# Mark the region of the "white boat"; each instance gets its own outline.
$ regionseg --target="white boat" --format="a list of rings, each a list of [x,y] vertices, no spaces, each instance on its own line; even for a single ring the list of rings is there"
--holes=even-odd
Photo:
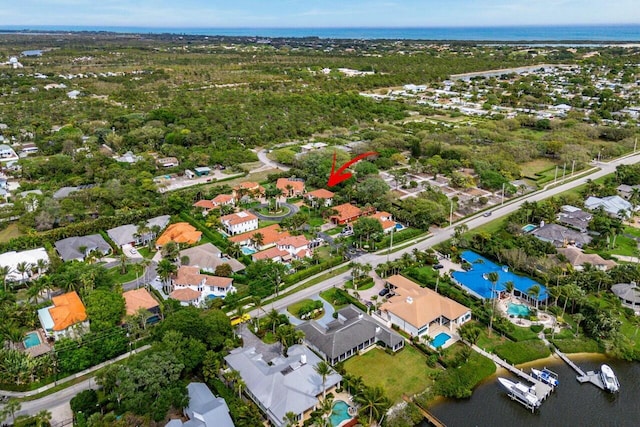
[[[505,378],[499,377],[498,380],[503,387],[509,394],[512,399],[516,399],[529,408],[533,410],[539,407],[541,403],[541,401],[535,393],[535,387],[533,386],[529,387],[519,382],[514,382]]]
[[[614,393],[619,391],[620,385],[612,369],[608,365],[604,364],[601,367],[600,375],[606,390],[610,392]]]
[[[531,371],[533,377],[538,379],[543,382],[555,388],[559,385],[558,375],[552,371],[551,371],[546,368],[541,369],[543,370],[539,370],[532,367]]]

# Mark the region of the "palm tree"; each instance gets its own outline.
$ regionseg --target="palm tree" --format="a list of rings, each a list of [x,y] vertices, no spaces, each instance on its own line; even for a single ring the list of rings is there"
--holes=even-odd
[[[263,245],[264,241],[264,236],[262,233],[258,232],[253,234],[251,239],[253,242],[253,243],[257,250],[258,249]]]
[[[333,373],[333,369],[328,363],[324,361],[319,361],[314,368],[315,372],[322,377],[322,381],[323,399],[325,398],[326,394],[326,381],[327,377]]]
[[[127,273],[127,266],[128,258],[126,254],[125,253],[121,253],[118,258],[120,265],[120,274],[123,275]]]
[[[371,424],[373,420],[377,420],[382,417],[389,405],[389,401],[381,387],[366,387],[362,392],[354,397],[354,399],[360,406],[360,411],[368,414],[368,423]]]
[[[6,266],[2,265],[4,266],[0,266],[0,280],[2,281],[2,285],[5,293],[6,291],[7,293],[7,288],[6,277],[10,272],[10,266]]]
[[[20,280],[23,281],[27,281],[28,279],[28,275],[31,270],[31,264],[25,261],[21,262],[16,265],[16,271],[21,274],[19,275],[21,276]]]
[[[492,300],[491,304],[492,308],[491,311],[491,315],[488,330],[489,335],[491,335],[492,331],[493,320],[495,312],[495,307],[497,299],[496,290],[496,286],[499,279],[499,276],[497,272],[488,273],[486,278],[492,283],[491,296]]]
[[[240,257],[243,253],[240,247],[237,243],[230,243],[225,252],[228,256],[232,258],[236,258]]]
[[[162,248],[161,252],[163,257],[172,261],[176,260],[179,254],[179,248],[177,243],[172,241],[168,241]]]
[[[538,305],[539,301],[538,298],[541,291],[541,289],[540,285],[536,284],[528,288],[527,293],[528,295],[535,300],[535,306],[536,310],[538,309]]]
[[[513,292],[515,288],[515,286],[514,282],[510,280],[504,283],[506,290],[511,296],[513,296]]]
[[[293,412],[290,411],[285,414],[283,419],[285,427],[291,427],[298,426],[298,415]]]
[[[157,273],[163,283],[163,291],[168,287],[168,282],[172,275],[177,272],[177,267],[167,259],[162,259],[158,264],[157,269]],[[168,291],[164,293],[169,293]]]
[[[35,420],[35,426],[37,427],[41,427],[50,426],[50,422],[52,418],[52,413],[46,410],[43,410],[39,412],[34,416]]]
[[[274,309],[272,309],[267,315],[267,324],[272,327],[273,332],[275,335],[276,328],[280,323],[280,314]]]
[[[147,258],[143,258],[139,263],[143,270],[144,271],[143,280],[144,283],[147,283],[148,279],[148,266],[149,268],[152,262],[151,260]],[[140,285],[137,282],[136,286]]]
[[[39,259],[38,259],[35,266],[36,266],[39,275],[45,273],[49,266],[48,262],[45,260],[41,258]]]
[[[10,398],[4,405],[1,412],[0,413],[0,418],[5,418],[6,420],[7,415],[11,414],[12,421],[13,420],[15,420],[15,413],[21,409],[21,403],[15,398]]]
[[[579,330],[580,323],[584,320],[584,315],[581,314],[581,313],[577,313],[573,315],[573,318],[576,323],[576,328],[574,336],[577,337]],[[637,330],[636,328],[636,332],[637,334]]]

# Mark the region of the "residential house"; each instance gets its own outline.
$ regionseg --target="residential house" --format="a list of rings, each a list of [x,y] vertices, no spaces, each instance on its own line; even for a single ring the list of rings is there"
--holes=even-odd
[[[240,234],[258,229],[258,217],[255,215],[247,211],[243,211],[234,213],[220,217],[220,221],[223,227],[229,235],[235,235]]]
[[[52,300],[53,305],[38,310],[38,316],[43,329],[47,337],[53,337],[57,339],[64,337],[72,338],[81,336],[84,332],[88,330],[89,324],[85,307],[79,297],[77,293],[74,291],[65,294],[53,297]]]
[[[290,236],[290,232],[281,230],[279,224],[272,224],[272,225],[258,229],[258,230],[244,233],[229,237],[229,241],[237,244],[241,246],[252,246],[258,250],[263,250],[275,246],[276,242],[289,236]],[[256,233],[260,233],[262,236],[262,244],[256,245],[253,237]]]
[[[412,281],[400,275],[392,275],[385,280],[393,295],[379,308],[380,317],[391,325],[395,325],[412,336],[432,335],[434,329],[445,327],[450,331],[454,331],[458,327],[471,319],[471,309],[428,288],[424,288]]]
[[[313,151],[320,150],[326,148],[328,145],[325,143],[320,142],[317,142],[313,143],[308,143],[300,146],[301,152],[302,154],[307,153]]]
[[[640,311],[640,289],[635,282],[630,283],[623,283],[615,284],[611,287],[611,291],[621,300],[623,306],[633,309],[637,315]]]
[[[261,197],[265,195],[265,190],[262,186],[255,182],[246,181],[239,184],[233,188],[233,192],[232,195],[237,201],[246,196],[253,197]]]
[[[325,189],[319,189],[306,193],[305,197],[308,201],[311,207],[316,207],[321,206],[330,207],[333,203],[333,198],[335,193]]]
[[[202,383],[191,382],[187,385],[187,389],[189,398],[189,404],[184,410],[184,415],[190,419],[184,423],[180,420],[174,419],[169,421],[165,427],[235,427],[229,413],[229,409],[223,397],[215,397],[206,384]]]
[[[266,362],[263,354],[259,353],[255,347],[237,348],[225,357],[226,364],[232,369],[238,371],[245,384],[245,392],[258,406],[274,426],[279,427],[285,426],[284,417],[289,412],[295,413],[299,422],[308,418],[311,412],[319,406],[319,400],[325,392],[333,392],[343,377],[335,372],[325,378],[324,387],[322,378],[314,369],[321,360],[313,351],[302,345],[293,345],[287,349],[287,357],[279,356]]]
[[[206,243],[201,245],[185,249],[180,252],[180,259],[186,258],[187,262],[182,265],[197,267],[201,270],[210,273],[214,273],[217,267],[224,264],[228,264],[233,272],[236,273],[245,269],[245,265],[235,259],[223,254],[217,247],[210,243]]]
[[[107,233],[110,239],[120,247],[131,246],[137,246],[147,244],[157,236],[153,231],[156,226],[161,230],[165,228],[170,222],[170,215],[164,215],[149,219],[145,224],[146,227],[149,231],[140,234],[137,226],[132,224],[128,224],[107,230]]]
[[[117,162],[126,163],[132,164],[143,160],[143,157],[139,155],[134,155],[131,151],[127,151],[123,156],[114,156],[114,158]]]
[[[74,192],[78,191],[79,189],[78,187],[74,187],[66,186],[59,189],[55,192],[53,193],[52,198],[56,200],[60,200],[65,198],[72,194]]]
[[[336,214],[330,217],[331,221],[336,224],[343,225],[347,223],[351,222],[359,218],[362,214],[362,210],[356,206],[349,203],[345,203],[332,208],[336,211]]]
[[[283,178],[279,178],[276,183],[276,188],[280,189],[284,197],[300,197],[304,194],[305,190],[305,185],[303,180],[297,179]]]
[[[300,259],[311,256],[308,239],[303,235],[297,236],[289,236],[282,239],[276,243],[277,249],[285,251],[294,258]]]
[[[295,328],[305,333],[305,343],[319,354],[329,363],[334,365],[380,342],[394,352],[404,347],[404,338],[393,330],[377,322],[370,316],[364,313],[352,304],[338,311],[336,319],[324,325],[312,320],[299,325]]]
[[[601,207],[610,216],[615,217],[619,217],[621,213],[629,215],[635,210],[631,203],[616,194],[615,196],[609,196],[601,198],[592,196],[588,197],[585,201],[585,207],[590,210],[594,210]]]
[[[4,161],[17,160],[18,158],[17,154],[15,152],[11,146],[4,144],[0,144],[0,161]]]
[[[38,152],[38,148],[36,144],[34,143],[24,143],[26,144],[22,144],[20,153],[25,156],[36,153]]]
[[[258,252],[252,254],[252,261],[255,262],[268,259],[274,262],[278,262],[287,263],[292,260],[292,255],[288,251],[281,249],[277,247],[271,247],[271,248]]]
[[[190,304],[195,305],[199,305],[207,299],[216,298],[223,298],[227,295],[236,291],[232,278],[207,275],[200,273],[199,267],[185,266],[181,266],[172,281],[173,291],[169,296],[180,301],[185,305]],[[193,292],[177,292],[185,289],[189,289],[199,293],[197,298]]]
[[[144,288],[140,288],[124,292],[122,295],[125,301],[126,316],[136,315],[141,310],[146,310],[149,314],[147,322],[152,319],[159,319],[160,313],[160,309],[158,301]]]
[[[39,273],[37,266],[38,262],[43,262],[48,266],[50,261],[47,252],[44,248],[39,248],[35,249],[18,252],[11,251],[0,254],[0,266],[7,267],[9,272],[3,279],[7,282],[20,282],[28,279]],[[23,264],[29,267],[28,271],[22,273],[18,271],[18,265]]]
[[[629,200],[634,193],[634,191],[637,192],[640,190],[640,185],[634,185],[632,186],[624,184],[622,184],[617,187],[618,196],[619,195],[625,199],[625,200]]]
[[[157,158],[156,163],[160,166],[164,168],[168,168],[178,166],[179,164],[179,160],[175,157],[166,157],[162,158]]]
[[[389,233],[396,228],[396,223],[393,219],[392,215],[387,212],[381,211],[383,212],[378,212],[372,215],[371,214],[371,218],[377,219],[381,225],[382,229],[384,233]]]
[[[169,226],[165,231],[156,241],[156,247],[159,248],[163,246],[170,241],[183,244],[189,244],[189,245],[197,243],[201,238],[202,232],[199,231],[194,227],[188,223],[184,222],[178,222],[180,223],[175,223]]]
[[[606,271],[611,269],[617,265],[616,261],[606,260],[597,254],[586,254],[580,249],[574,246],[570,246],[565,248],[558,248],[557,252],[565,257],[575,270],[582,271],[587,263],[595,268],[602,271]]]
[[[561,211],[557,217],[558,222],[564,225],[568,226],[577,230],[583,233],[587,232],[588,226],[593,217],[594,216],[590,213],[582,210],[576,207],[568,205],[563,205]]]
[[[113,251],[111,247],[100,234],[91,234],[93,235],[71,237],[57,241],[54,243],[57,253],[59,254],[63,261],[70,261],[75,260],[84,261],[87,256],[92,252],[103,256],[107,255]]]
[[[207,215],[210,210],[218,208],[224,205],[234,206],[236,201],[233,195],[221,194],[210,200],[204,199],[200,200],[193,204],[193,206],[202,209],[203,215]]]
[[[563,226],[558,224],[547,224],[541,223],[540,227],[530,233],[540,240],[551,243],[557,247],[565,247],[570,245],[575,246],[580,248],[590,243],[592,239],[589,235]]]

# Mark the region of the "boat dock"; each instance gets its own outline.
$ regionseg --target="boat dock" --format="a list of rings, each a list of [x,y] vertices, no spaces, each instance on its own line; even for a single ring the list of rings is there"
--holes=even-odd
[[[493,361],[499,366],[507,370],[514,375],[524,379],[534,385],[535,393],[538,399],[541,401],[545,400],[551,393],[554,389],[553,387],[535,378],[529,374],[501,359],[497,356],[482,349],[474,345],[473,349]]]
[[[407,402],[413,402],[415,405],[419,410],[423,416],[429,423],[435,427],[445,427],[447,426],[427,410],[423,408],[414,401],[407,396],[403,394],[403,399]]]
[[[566,363],[578,373],[577,380],[581,383],[590,383],[594,385],[603,390],[605,390],[604,382],[603,383],[599,372],[589,371],[585,373],[585,372],[572,361],[563,353],[556,348],[555,353]]]

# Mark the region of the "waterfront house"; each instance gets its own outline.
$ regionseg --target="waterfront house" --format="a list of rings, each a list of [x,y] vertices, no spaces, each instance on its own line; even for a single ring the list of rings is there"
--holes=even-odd
[[[189,401],[188,405],[184,409],[184,415],[189,418],[189,421],[183,422],[177,419],[173,419],[168,422],[165,427],[234,427],[234,424],[230,416],[229,409],[223,397],[215,397],[206,384],[197,382],[191,382],[187,386]]]
[[[615,284],[611,287],[611,291],[619,298],[624,306],[633,309],[637,315],[640,311],[640,289],[635,282],[630,283],[623,283]]]

